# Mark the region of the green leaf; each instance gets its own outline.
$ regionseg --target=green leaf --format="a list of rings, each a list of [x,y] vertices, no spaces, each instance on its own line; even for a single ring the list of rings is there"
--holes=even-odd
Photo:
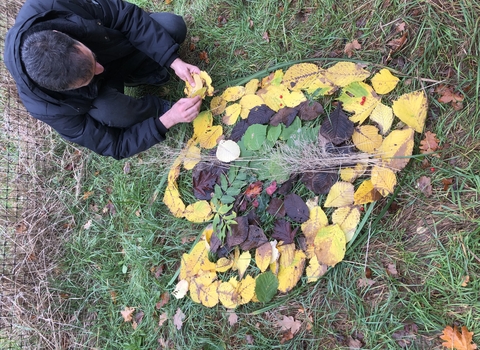
[[[233,205],[224,205],[226,204],[222,205],[217,209],[218,214],[223,215],[227,213],[228,211],[232,209]]]
[[[277,278],[271,271],[267,271],[260,274],[256,279],[255,292],[257,297],[260,302],[269,302],[275,295],[277,291],[278,285],[279,283]]]
[[[299,117],[297,116],[289,127],[283,129],[281,134],[280,134],[279,138],[283,140],[288,140],[290,136],[294,133],[297,133],[302,126],[302,123]]]
[[[236,196],[241,192],[241,189],[239,188],[231,187],[226,190],[226,195],[235,197]]]
[[[216,196],[219,200],[223,195],[223,193],[219,185],[217,183],[214,187],[214,192],[215,198]]]
[[[283,124],[280,124],[276,126],[269,126],[267,130],[267,140],[271,141],[272,142],[276,142],[282,132]]]
[[[242,139],[244,142],[246,148],[253,151],[261,149],[263,144],[266,139],[266,134],[267,126],[259,124],[253,124],[248,127]]]
[[[225,204],[229,204],[234,202],[235,200],[235,198],[231,196],[227,195],[223,195],[220,199],[221,202]]]
[[[222,190],[225,191],[227,190],[229,186],[227,178],[224,174],[221,174],[220,178],[221,186]]]

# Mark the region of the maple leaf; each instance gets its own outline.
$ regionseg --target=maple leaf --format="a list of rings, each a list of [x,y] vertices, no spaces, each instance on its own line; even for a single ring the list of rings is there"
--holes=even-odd
[[[245,196],[249,199],[253,200],[255,198],[262,192],[263,184],[261,181],[257,181],[255,182],[250,184],[246,190],[245,192]]]
[[[429,131],[427,131],[423,140],[420,141],[420,147],[419,147],[422,154],[426,153],[430,153],[435,151],[439,148],[439,144],[440,140],[436,137],[436,134]]]
[[[356,50],[361,49],[361,45],[358,41],[357,39],[356,39],[351,42],[346,44],[344,50],[344,51],[350,59],[351,58],[353,54],[353,51]]]
[[[121,312],[121,314],[124,320],[124,322],[128,322],[132,321],[133,316],[132,315],[135,310],[135,308],[133,307],[128,307],[126,306]]]
[[[230,326],[232,326],[238,322],[238,316],[235,312],[231,312],[228,319]]]
[[[462,326],[461,331],[455,326],[453,328],[450,326],[446,326],[440,338],[446,341],[441,345],[450,349],[463,350],[472,350],[477,349],[477,345],[472,343],[472,337],[474,333],[473,332],[469,332],[466,326]]]
[[[209,64],[209,59],[208,55],[206,51],[201,51],[199,54],[199,59],[203,61],[207,64]]]
[[[160,328],[168,319],[168,316],[166,312],[162,313],[159,317],[159,322],[158,324]]]
[[[277,322],[277,326],[281,327],[281,330],[286,331],[290,330],[293,335],[298,332],[301,326],[301,322],[297,320],[296,320],[291,316],[283,316],[283,319]]]
[[[452,107],[456,110],[459,110],[463,108],[463,103],[464,97],[462,94],[454,92],[454,87],[443,84],[441,84],[436,87],[435,92],[441,95],[441,97],[437,99],[439,102],[444,103],[450,103]]]
[[[182,328],[183,324],[183,320],[186,316],[181,310],[180,308],[177,308],[177,310],[174,316],[173,320],[175,327],[176,325],[177,330],[179,330]]]

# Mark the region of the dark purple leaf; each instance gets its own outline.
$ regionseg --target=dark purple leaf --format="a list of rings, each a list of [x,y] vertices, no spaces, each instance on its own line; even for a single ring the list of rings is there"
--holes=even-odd
[[[246,131],[249,125],[246,119],[240,119],[235,125],[232,130],[229,139],[234,141],[237,142],[242,138]]]
[[[279,240],[277,241],[282,241],[285,243],[283,244],[288,244],[293,243],[294,239],[294,237],[298,228],[294,230],[292,230],[290,222],[287,221],[283,219],[279,219],[274,222],[274,226],[273,231],[272,238]]]
[[[289,179],[283,183],[281,185],[277,191],[278,194],[282,195],[286,195],[292,191],[293,186],[297,180],[298,179],[298,175],[296,174],[292,174]]]
[[[336,108],[323,122],[320,129],[320,134],[333,143],[333,144],[338,145],[351,138],[353,134],[354,130],[354,123],[350,120],[348,118],[341,108],[341,103],[338,103]]]
[[[284,125],[289,126],[297,115],[298,111],[296,108],[286,107],[284,107],[272,116],[269,122],[271,126],[277,126],[281,123],[286,124]]]
[[[257,124],[268,124],[270,120],[270,119],[275,113],[275,111],[271,109],[266,105],[262,104],[264,105],[257,106],[251,109],[247,119],[246,119],[248,124],[250,125]]]
[[[253,225],[262,226],[260,219],[257,214],[255,209],[253,209],[249,211],[247,215],[249,225]]]
[[[323,114],[324,112],[323,106],[319,103],[315,101],[303,101],[298,107],[299,110],[298,113],[299,118],[304,121],[308,121],[316,119],[319,115]]]
[[[232,224],[226,235],[226,242],[229,247],[233,247],[242,243],[247,239],[249,227],[248,222],[248,218],[244,216],[241,216],[234,219],[238,224]]]
[[[214,187],[217,182],[219,177],[222,172],[222,168],[213,164],[208,164],[204,162],[201,162],[196,165],[192,171],[193,192],[194,196],[198,199],[205,200],[209,200],[213,197],[211,195],[214,191]]]
[[[264,233],[264,232],[259,226],[253,225],[249,225],[248,237],[246,241],[243,242],[240,246],[241,250],[243,251],[247,251],[256,248],[265,243],[268,242],[267,238]]]
[[[270,215],[280,218],[285,216],[285,210],[283,202],[284,201],[279,198],[272,198],[266,210]]]
[[[213,254],[215,254],[220,247],[222,243],[222,242],[215,233],[213,233],[210,239],[210,252]]]
[[[317,173],[307,173],[303,174],[301,180],[307,188],[316,194],[328,194],[331,188],[338,180],[338,174],[334,173],[326,172],[321,172]]]
[[[308,207],[302,198],[296,194],[292,193],[286,195],[284,199],[284,204],[286,215],[294,221],[299,223],[303,223],[309,219],[309,211]]]

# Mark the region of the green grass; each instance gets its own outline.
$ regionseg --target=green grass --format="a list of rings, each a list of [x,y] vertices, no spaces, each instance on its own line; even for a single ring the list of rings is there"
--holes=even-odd
[[[367,62],[375,69],[385,64],[402,73],[403,86],[397,94],[422,88],[428,93],[430,110],[425,129],[436,133],[444,147],[439,157],[427,156],[431,166],[422,167],[422,157],[414,158],[402,173],[404,178],[390,210],[382,210],[390,202],[387,197],[376,204],[346,258],[316,283],[308,284],[304,280],[286,296],[278,295],[268,304],[250,303],[237,309],[238,323],[230,327],[227,310],[220,305],[210,309],[192,302],[188,297],[181,300],[173,298],[158,311],[156,305],[162,293],[175,289],[172,282],[182,254],[190,250],[192,242],[205,227],[172,217],[162,201],[167,161],[160,145],[128,160],[116,161],[83,152],[83,170],[72,179],[61,164],[52,184],[63,200],[74,223],[59,260],[60,265],[53,284],[61,297],[55,307],[69,319],[70,335],[67,341],[72,346],[107,349],[154,349],[159,347],[158,339],[164,339],[175,349],[347,349],[350,337],[361,340],[365,349],[399,349],[395,336],[409,322],[418,325],[418,333],[407,338],[407,349],[431,349],[440,346],[439,334],[446,325],[466,326],[475,333],[474,341],[480,345],[479,297],[480,215],[478,207],[480,194],[480,123],[477,105],[479,94],[479,4],[472,1],[463,1],[442,7],[435,2],[391,0],[386,7],[384,1],[355,2],[315,1],[186,1],[174,0],[172,5],[144,1],[138,3],[147,9],[173,11],[185,16],[189,27],[187,42],[181,50],[184,58],[209,73],[215,86],[225,86],[275,66],[303,59],[317,59],[320,64],[327,65],[346,58],[342,52],[346,42],[357,38],[363,46],[350,59]],[[458,111],[437,101],[432,89],[439,80],[453,85],[466,93],[464,110]],[[389,52],[387,43],[395,37],[394,23],[405,21],[410,34],[407,44],[386,63]],[[291,341],[280,343],[282,333],[275,323],[285,315],[300,320],[303,326]],[[130,322],[124,323],[120,313],[127,305],[145,314],[135,330]],[[169,134],[168,145],[177,146],[191,133],[190,126],[176,126]],[[427,199],[417,188],[416,182],[421,175],[432,177],[433,195]],[[182,97],[183,85],[175,81],[154,93],[168,93],[174,98]],[[178,307],[186,316],[182,329],[177,331],[172,319]],[[367,287],[357,286],[368,266],[374,284]],[[189,179],[186,173],[180,185],[186,195],[189,190]],[[162,312],[168,313],[169,320],[159,328],[158,319]],[[394,264],[399,272],[394,277],[387,273],[387,264]],[[442,179],[454,177],[454,184],[444,191]],[[209,65],[199,59],[199,51],[207,51],[210,61]],[[110,201],[114,204],[115,214],[101,212]],[[200,38],[192,52],[189,47],[190,37]],[[218,26],[218,16],[226,18],[226,24]],[[471,280],[464,288],[461,284],[467,274]],[[131,163],[130,173],[124,173],[125,162]],[[87,199],[81,199],[86,191],[95,192]],[[154,273],[160,265],[164,272],[157,277]],[[261,37],[268,30],[270,43]],[[255,343],[247,344],[247,336],[251,336]],[[132,93],[152,92],[138,89]]]

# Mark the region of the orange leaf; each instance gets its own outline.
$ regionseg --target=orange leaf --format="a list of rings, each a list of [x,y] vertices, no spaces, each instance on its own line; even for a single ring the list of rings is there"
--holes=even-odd
[[[128,322],[132,321],[132,315],[135,310],[135,308],[133,307],[128,307],[126,306],[124,310],[121,311],[122,316],[124,320],[124,322]]]
[[[344,51],[350,59],[350,57],[352,57],[354,49],[355,50],[357,50],[361,48],[361,46],[358,41],[357,38],[350,43],[347,43],[345,46]]]
[[[425,138],[424,139],[420,141],[420,147],[421,153],[430,153],[437,150],[438,149],[440,140],[436,137],[436,134],[429,131],[428,130],[425,134]]]
[[[199,59],[203,61],[205,61],[206,64],[209,64],[209,60],[208,55],[206,51],[201,51],[199,54]]]
[[[472,350],[477,349],[477,345],[472,343],[472,337],[474,333],[473,332],[469,332],[466,326],[462,326],[461,333],[455,325],[453,328],[450,326],[446,326],[440,338],[446,341],[441,345],[450,349],[463,350]]]

